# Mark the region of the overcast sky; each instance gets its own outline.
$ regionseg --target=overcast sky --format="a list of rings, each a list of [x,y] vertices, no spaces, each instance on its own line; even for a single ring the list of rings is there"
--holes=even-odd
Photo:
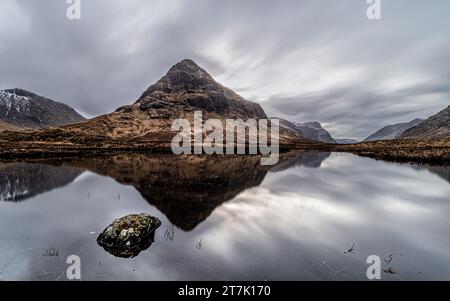
[[[67,103],[88,117],[111,112],[122,105],[134,102],[148,86],[163,76],[172,65],[184,58],[192,58],[217,80],[250,100],[261,103],[268,115],[283,117],[296,122],[319,121],[336,137],[363,138],[385,125],[432,115],[450,105],[450,0],[421,1],[417,0],[382,0],[382,20],[370,22],[366,16],[367,5],[365,0],[320,1],[316,0],[169,0],[81,0],[81,21],[71,21],[66,18],[66,0],[0,0],[0,89],[20,87],[50,98]]]

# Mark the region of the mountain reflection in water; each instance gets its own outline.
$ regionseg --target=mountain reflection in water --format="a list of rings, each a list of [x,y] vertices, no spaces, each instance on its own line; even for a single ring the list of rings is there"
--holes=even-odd
[[[68,185],[86,170],[91,171],[104,176],[108,176],[123,184],[131,185],[141,194],[144,199],[164,213],[173,224],[184,231],[189,231],[193,229],[203,221],[221,204],[235,197],[244,190],[260,185],[269,171],[274,172],[280,172],[299,166],[310,168],[320,168],[323,161],[330,157],[331,153],[327,152],[303,152],[284,155],[277,166],[261,166],[259,156],[183,156],[162,155],[124,154],[106,157],[68,159],[62,162],[51,160],[43,161],[39,163],[0,163],[0,201],[22,201],[40,194]],[[419,169],[425,168],[450,183],[450,166],[425,166],[414,166]]]
[[[0,256],[0,266],[4,279],[57,279],[66,268],[64,255],[79,254],[87,265],[85,279],[156,280],[256,279],[297,280],[364,279],[367,255],[395,251],[394,267],[410,280],[429,273],[427,279],[444,279],[439,262],[450,263],[450,258],[444,251],[447,244],[446,234],[450,226],[443,217],[450,209],[444,201],[448,188],[450,166],[435,166],[388,163],[346,154],[308,152],[284,154],[277,166],[261,166],[259,157],[239,156],[187,156],[124,154],[99,158],[56,159],[29,163],[0,163]],[[145,246],[132,261],[121,261],[105,251],[94,242],[99,233],[116,218],[132,213],[148,212],[162,220],[161,228],[156,231],[153,246],[147,250]],[[52,246],[59,250],[60,258],[41,257],[42,253]],[[343,254],[354,242],[359,242],[355,256]],[[399,254],[403,254],[405,263],[401,263]],[[349,271],[336,275],[337,270]],[[424,223],[431,217],[434,223]]]
[[[40,194],[45,193],[54,189],[63,187],[69,184],[83,172],[83,170],[77,168],[61,166],[54,166],[42,164],[16,163],[0,163],[0,201],[7,201],[18,202],[26,200]]]
[[[152,205],[159,209],[176,226],[185,231],[189,231],[193,229],[208,217],[216,207],[233,198],[244,190],[260,185],[271,168],[278,171],[298,165],[303,165],[311,167],[319,167],[321,162],[329,157],[330,153],[317,153],[291,154],[283,158],[281,164],[274,167],[261,165],[259,156],[184,156],[129,154],[122,154],[103,158],[69,159],[63,162],[52,160],[29,164],[25,163],[17,163],[1,164],[0,175],[3,179],[0,185],[2,200],[9,201],[25,200],[38,194],[46,192],[69,184],[85,170],[89,170],[98,174],[111,177],[120,183],[133,186]]]

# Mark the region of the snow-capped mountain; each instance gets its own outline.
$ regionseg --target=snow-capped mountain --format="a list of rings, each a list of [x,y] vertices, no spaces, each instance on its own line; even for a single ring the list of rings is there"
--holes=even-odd
[[[85,119],[72,108],[66,105],[21,89],[8,89],[6,90],[0,90],[0,120],[21,128],[38,128],[63,125],[78,122]]]

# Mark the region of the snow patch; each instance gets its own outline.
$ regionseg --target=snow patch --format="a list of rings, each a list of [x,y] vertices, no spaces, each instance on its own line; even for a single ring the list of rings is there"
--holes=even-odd
[[[30,109],[30,98],[25,96],[17,95],[14,93],[9,92],[2,90],[0,90],[0,106],[4,106],[6,107],[6,111],[5,116],[9,116],[9,115],[12,109],[13,110],[17,112],[28,112]]]

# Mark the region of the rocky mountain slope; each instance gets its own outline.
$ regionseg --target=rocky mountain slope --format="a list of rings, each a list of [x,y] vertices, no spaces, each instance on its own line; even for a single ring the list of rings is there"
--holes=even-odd
[[[6,90],[0,90],[0,120],[4,121],[15,126],[23,128],[29,128],[33,129],[54,126],[64,125],[78,122],[85,119],[73,109],[67,105],[63,104],[21,89],[8,89]]]
[[[411,121],[406,123],[402,123],[391,125],[386,126],[371,135],[362,141],[364,141],[364,142],[384,140],[389,140],[398,138],[406,131],[411,128],[416,126],[421,123],[424,119],[415,119]]]
[[[409,129],[402,134],[399,138],[450,138],[450,104],[448,107],[435,115],[434,115],[417,125]]]

